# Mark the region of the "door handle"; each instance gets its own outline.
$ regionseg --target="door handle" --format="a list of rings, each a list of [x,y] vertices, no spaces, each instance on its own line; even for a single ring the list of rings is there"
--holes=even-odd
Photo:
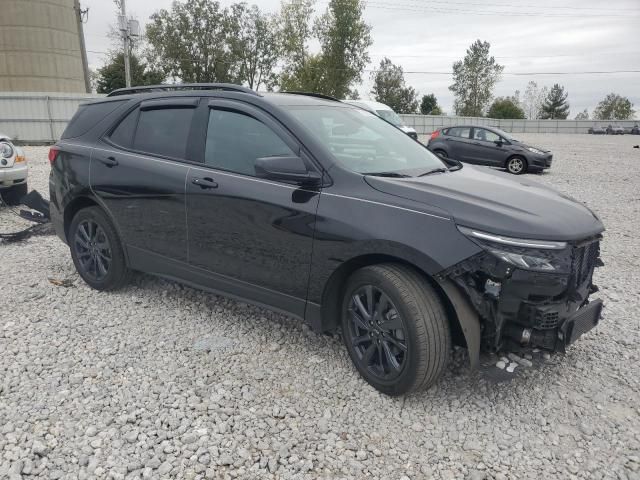
[[[213,180],[213,179],[209,177],[205,177],[203,178],[194,178],[192,179],[192,183],[199,186],[203,189],[211,189],[216,188],[218,187],[218,183]]]
[[[117,166],[119,164],[117,160],[112,156],[105,158],[99,158],[98,160],[105,165],[109,167]]]

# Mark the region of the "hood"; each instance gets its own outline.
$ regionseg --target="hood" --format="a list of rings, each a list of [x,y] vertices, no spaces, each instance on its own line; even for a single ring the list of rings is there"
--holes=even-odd
[[[5,134],[1,132],[0,133],[0,141],[11,141],[11,137],[10,136]]]
[[[513,139],[511,140],[510,140],[512,145],[521,147],[526,149],[528,147],[534,148],[541,151],[545,153],[550,153],[550,150],[538,146],[532,145]]]
[[[600,233],[605,229],[598,218],[587,207],[573,199],[545,186],[527,179],[483,168],[477,168],[466,165],[461,170],[422,177],[401,179],[366,176],[365,181],[375,189],[388,194],[405,198],[441,209],[449,213],[458,225],[507,236],[532,239],[566,241],[583,239]]]

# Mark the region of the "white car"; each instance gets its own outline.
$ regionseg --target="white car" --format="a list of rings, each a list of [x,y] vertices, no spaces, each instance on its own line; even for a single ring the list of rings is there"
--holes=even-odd
[[[28,168],[25,155],[22,149],[14,145],[9,136],[0,133],[0,195],[2,196],[3,202],[9,205],[15,205],[19,204],[22,197],[27,194],[27,186]]]
[[[362,100],[344,100],[344,102],[354,105],[369,111],[379,116],[403,131],[416,141],[418,138],[417,133],[414,129],[403,124],[401,118],[387,105],[379,102]]]

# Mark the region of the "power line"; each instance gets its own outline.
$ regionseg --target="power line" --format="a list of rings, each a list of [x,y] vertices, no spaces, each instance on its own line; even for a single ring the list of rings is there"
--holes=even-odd
[[[444,8],[450,5],[477,6],[486,7],[486,6],[506,8],[515,8],[520,9],[525,8],[530,8],[538,10],[552,10],[556,9],[561,10],[590,11],[599,12],[597,11],[609,12],[613,9],[609,7],[581,7],[569,6],[547,5],[533,5],[505,3],[485,3],[463,2],[451,0],[434,0],[430,1],[420,0],[400,0],[403,2],[427,8],[432,4],[442,4],[442,7],[435,8]],[[640,9],[636,8],[616,8],[615,11],[624,12],[633,12],[640,13]],[[396,3],[392,0],[386,2],[391,5]]]

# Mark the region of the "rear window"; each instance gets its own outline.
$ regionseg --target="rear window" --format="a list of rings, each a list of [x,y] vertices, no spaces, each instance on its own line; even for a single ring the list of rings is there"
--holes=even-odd
[[[141,111],[132,148],[138,151],[179,159],[185,159],[188,139],[191,123],[195,109],[188,107],[184,108],[164,108]]]
[[[82,105],[78,109],[68,124],[60,139],[76,138],[84,134],[96,125],[99,121],[103,119],[121,105],[127,100],[121,100],[119,101],[112,101]]]

